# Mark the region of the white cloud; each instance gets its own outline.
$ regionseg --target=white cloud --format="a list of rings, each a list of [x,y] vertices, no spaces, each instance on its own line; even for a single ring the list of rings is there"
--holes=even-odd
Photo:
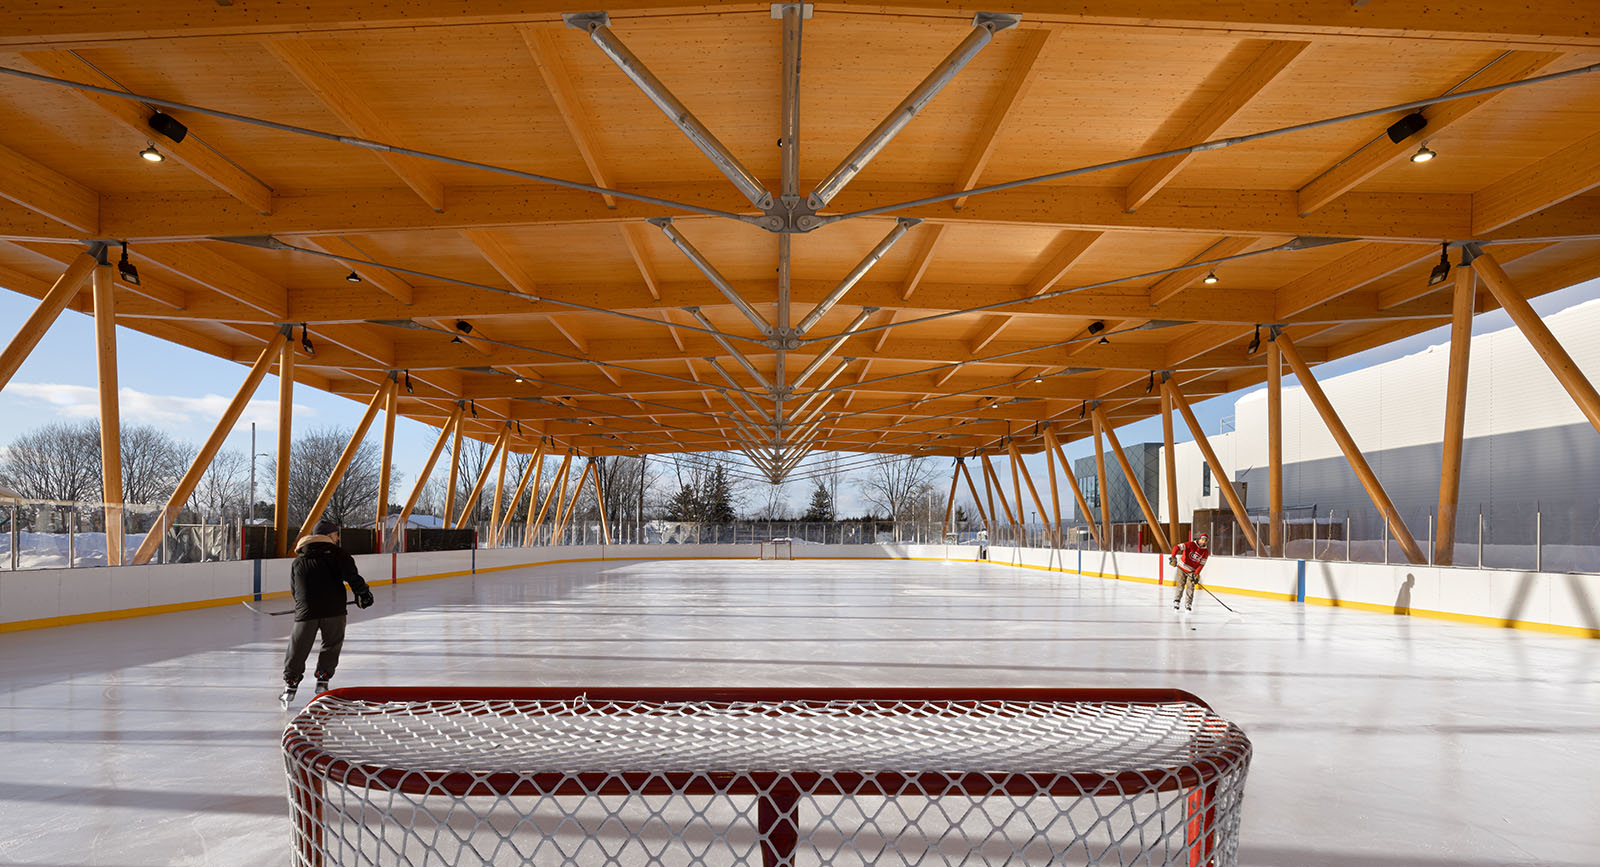
[[[120,413],[124,423],[150,424],[169,429],[189,439],[198,439],[211,430],[232,398],[213,394],[196,397],[148,393],[125,387],[119,390]],[[90,386],[50,383],[12,383],[4,390],[7,396],[39,401],[53,407],[55,415],[73,419],[95,419],[99,416],[98,390]],[[236,429],[254,422],[261,428],[271,430],[276,426],[278,402],[274,400],[252,400],[247,406]],[[295,404],[293,409],[296,419],[314,417],[317,411],[303,404]]]

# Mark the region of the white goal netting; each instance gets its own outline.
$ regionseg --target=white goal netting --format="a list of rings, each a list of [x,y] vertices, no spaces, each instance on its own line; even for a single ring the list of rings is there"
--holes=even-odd
[[[762,541],[760,545],[759,560],[793,560],[792,540],[786,539],[774,540]]]
[[[1083,699],[1065,691],[931,697],[898,690],[854,691],[847,698],[812,690],[790,698],[768,691],[599,691],[358,688],[332,691],[315,699],[290,723],[284,738],[296,865],[666,865],[672,867],[739,865],[1234,865],[1244,781],[1251,749],[1243,732],[1185,693],[1126,689],[1109,698]]]

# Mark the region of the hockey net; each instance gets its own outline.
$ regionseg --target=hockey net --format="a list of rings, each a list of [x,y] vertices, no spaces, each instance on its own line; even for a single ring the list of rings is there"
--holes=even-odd
[[[759,560],[793,560],[792,539],[777,539],[760,542]]]
[[[968,695],[905,690],[594,690],[374,689],[337,689],[317,697],[290,723],[283,740],[297,865],[615,864],[688,865],[869,864],[1234,865],[1250,743],[1243,732],[1187,693],[1171,690],[996,690]]]

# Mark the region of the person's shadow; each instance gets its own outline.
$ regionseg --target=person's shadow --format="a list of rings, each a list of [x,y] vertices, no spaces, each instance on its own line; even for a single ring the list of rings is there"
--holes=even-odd
[[[1398,593],[1394,604],[1393,613],[1399,615],[1409,615],[1411,611],[1412,588],[1416,580],[1413,574],[1408,573],[1405,580]]]

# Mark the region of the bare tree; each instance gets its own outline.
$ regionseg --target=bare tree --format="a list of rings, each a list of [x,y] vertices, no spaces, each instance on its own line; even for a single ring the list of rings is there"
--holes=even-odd
[[[784,482],[777,484],[768,484],[764,491],[758,491],[761,496],[761,500],[751,515],[752,519],[760,521],[786,521],[793,518],[787,492],[788,484]]]
[[[188,504],[206,519],[216,518],[225,520],[239,517],[241,513],[247,510],[248,490],[248,466],[244,454],[236,450],[226,449],[219,451],[201,478]]]
[[[0,461],[0,483],[24,498],[33,499],[92,502],[98,500],[101,486],[98,424],[94,422],[54,422],[21,434],[9,445]]]
[[[290,520],[292,524],[306,519],[307,514],[329,478],[352,432],[350,428],[321,428],[308,431],[295,438],[290,450]],[[375,443],[362,442],[323,514],[312,519],[326,518],[342,525],[358,525],[376,519],[380,463],[379,449]],[[391,486],[399,476],[391,470]],[[276,473],[275,466],[269,472]]]
[[[157,428],[147,425],[123,425],[120,431],[124,502],[131,504],[161,503],[169,498],[196,455],[197,449],[190,444],[178,440]],[[99,453],[97,446],[95,451],[97,470]],[[95,435],[98,440],[99,431],[96,423]]]
[[[901,521],[915,520],[924,512],[929,510],[930,497],[940,497],[933,484],[936,473],[936,462],[927,458],[893,458],[883,460],[870,467],[858,484],[862,498],[875,509],[883,511],[890,520]],[[939,509],[944,506],[940,498]]]

